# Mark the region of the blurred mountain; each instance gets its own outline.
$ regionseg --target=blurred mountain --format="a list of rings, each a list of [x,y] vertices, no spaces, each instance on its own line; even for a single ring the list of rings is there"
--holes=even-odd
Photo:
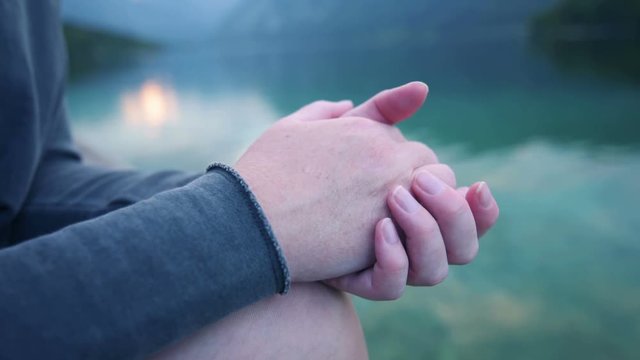
[[[532,40],[535,46],[547,54],[560,68],[577,73],[594,73],[640,85],[640,0],[562,0],[555,6],[536,17],[531,23]]]
[[[74,24],[68,22],[64,24],[63,29],[68,51],[69,67],[69,79],[73,81],[98,69],[102,70],[116,68],[120,66],[129,64],[137,60],[142,55],[148,54],[159,48],[158,45],[150,42],[137,39],[130,36],[85,27],[85,26]]]
[[[640,0],[562,0],[552,8],[536,17],[532,24],[536,36],[570,40],[584,40],[613,39],[636,41],[640,40]]]
[[[458,0],[454,1],[434,0],[350,0],[346,1],[332,0],[317,1],[305,0],[185,0],[178,2],[171,0],[64,0],[63,5],[63,18],[78,24],[89,24],[93,27],[130,34],[136,37],[165,43],[190,42],[215,38],[244,38],[262,39],[271,37],[300,38],[329,36],[334,37],[338,35],[344,39],[363,38],[392,41],[416,32],[425,36],[473,36],[475,31],[493,32],[497,36],[507,36],[524,31],[524,25],[530,17],[553,4],[555,0]]]
[[[553,4],[554,0],[459,0],[455,1],[427,0],[418,1],[412,0],[351,0],[347,1],[331,0],[320,1],[304,0],[243,0],[237,4],[218,28],[215,35],[219,38],[270,38],[307,39],[311,37],[331,36],[333,40],[349,40],[355,38],[373,38],[381,40],[419,34],[427,36],[474,36],[475,31],[493,32],[502,36],[510,36],[525,30],[529,18]]]
[[[65,20],[78,24],[88,24],[92,27],[107,30],[112,30],[118,33],[126,33],[138,38],[142,38],[164,43],[201,40],[208,38],[219,23],[236,4],[239,0],[185,0],[179,1],[165,0],[62,0],[62,15]]]

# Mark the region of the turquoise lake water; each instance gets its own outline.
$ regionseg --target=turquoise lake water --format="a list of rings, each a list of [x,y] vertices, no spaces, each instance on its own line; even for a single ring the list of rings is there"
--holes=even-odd
[[[428,143],[457,172],[460,185],[480,180],[488,181],[501,206],[501,218],[494,230],[481,240],[481,253],[473,265],[453,268],[447,281],[435,288],[410,288],[400,301],[380,303],[355,300],[368,340],[372,359],[635,359],[640,358],[640,107],[640,84],[622,77],[608,78],[595,68],[573,72],[559,68],[546,55],[530,48],[523,39],[475,41],[435,42],[422,48],[302,52],[266,51],[250,53],[220,49],[206,45],[170,49],[129,68],[92,75],[68,86],[68,106],[76,136],[83,142],[123,163],[147,170],[165,169],[202,170],[213,160],[232,163],[253,140],[276,119],[315,99],[362,101],[379,90],[415,80],[425,81],[432,89],[425,107],[412,119],[401,126],[407,137]]]

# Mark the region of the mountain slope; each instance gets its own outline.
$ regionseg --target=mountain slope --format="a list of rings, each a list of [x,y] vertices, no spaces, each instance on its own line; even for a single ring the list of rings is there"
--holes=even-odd
[[[384,0],[353,0],[347,1],[329,0],[321,2],[309,0],[245,0],[237,5],[218,29],[217,33],[218,37],[241,37],[245,36],[262,37],[294,36],[301,37],[331,35],[344,35],[348,36],[409,31],[458,32],[480,27],[524,25],[528,18],[550,5],[553,0],[531,0],[515,2],[508,0],[461,0],[448,2],[436,0],[398,0],[391,2]]]
[[[208,37],[219,22],[239,0],[185,0],[179,1],[165,0],[63,0],[62,14],[64,19],[75,23],[88,24],[94,27],[131,35],[139,38],[150,39],[156,42],[171,43],[186,41],[192,41]]]
[[[97,69],[103,69],[116,67],[131,62],[138,56],[155,50],[158,46],[150,42],[140,40],[127,36],[110,32],[88,28],[80,25],[69,23],[65,23],[63,28],[68,50],[69,62],[69,76],[72,81]]]

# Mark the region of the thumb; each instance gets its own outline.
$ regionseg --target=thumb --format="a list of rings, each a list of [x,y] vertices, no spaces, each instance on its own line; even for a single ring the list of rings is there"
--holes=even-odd
[[[287,117],[294,120],[303,121],[307,121],[338,118],[346,112],[353,109],[353,103],[349,100],[345,100],[337,102],[319,100],[305,106]]]
[[[421,108],[425,101],[429,90],[427,85],[422,82],[412,82],[396,88],[385,90],[377,94],[359,106],[347,112],[343,116],[356,116],[363,117],[388,124],[393,125],[410,117]]]

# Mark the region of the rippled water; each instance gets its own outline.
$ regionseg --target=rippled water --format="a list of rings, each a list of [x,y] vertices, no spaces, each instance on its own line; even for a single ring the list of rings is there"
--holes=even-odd
[[[84,142],[124,163],[148,170],[171,168],[200,171],[213,160],[231,163],[272,122],[311,100],[351,98],[359,102],[381,89],[413,80],[426,81],[432,89],[425,109],[401,127],[408,137],[429,143],[457,172],[460,184],[487,179],[502,207],[502,216],[496,228],[482,240],[480,256],[473,265],[452,269],[449,280],[434,288],[410,289],[402,300],[386,304],[356,300],[373,359],[437,358],[444,359],[548,358],[629,359],[640,358],[640,210],[640,87],[632,82],[603,78],[595,72],[562,73],[542,54],[532,51],[523,41],[512,40],[430,45],[420,49],[391,49],[371,51],[230,53],[207,46],[173,49],[122,71],[98,74],[69,86],[68,102],[75,133]]]

